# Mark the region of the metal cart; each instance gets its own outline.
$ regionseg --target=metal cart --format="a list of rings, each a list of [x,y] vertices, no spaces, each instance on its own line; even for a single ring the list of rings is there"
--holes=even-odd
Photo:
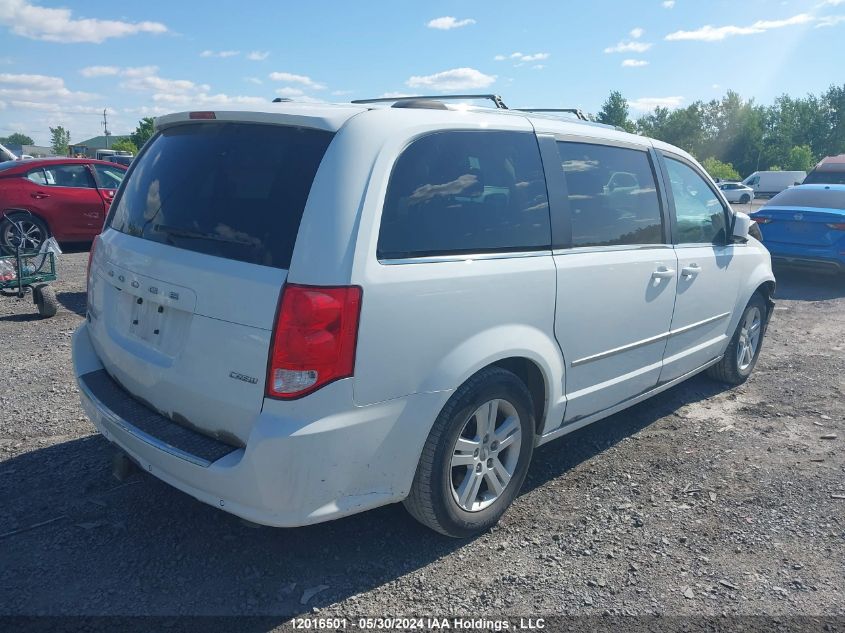
[[[55,258],[55,254],[48,250],[42,252],[22,249],[23,238],[16,245],[15,254],[11,255],[0,254],[0,296],[23,298],[27,293],[32,292],[33,302],[37,307],[39,314],[45,317],[51,317],[55,315],[58,309],[58,302],[54,290],[48,283],[57,279]],[[13,220],[7,216],[6,220],[10,222],[17,232],[22,233],[22,228]]]

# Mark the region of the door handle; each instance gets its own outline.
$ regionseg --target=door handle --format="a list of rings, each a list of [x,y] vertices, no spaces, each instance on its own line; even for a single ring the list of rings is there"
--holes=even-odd
[[[682,268],[681,273],[683,278],[691,278],[697,276],[701,271],[700,265],[695,264],[690,265]]]
[[[675,274],[675,270],[664,266],[662,266],[655,270],[652,274],[652,278],[657,279],[665,279],[672,278]]]
[[[50,197],[50,195],[43,192],[33,192],[35,193],[31,193],[31,197],[35,198],[36,199],[41,199]]]

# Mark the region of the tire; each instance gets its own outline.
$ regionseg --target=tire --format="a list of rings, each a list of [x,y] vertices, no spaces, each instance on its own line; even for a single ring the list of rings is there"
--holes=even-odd
[[[759,293],[755,293],[743,312],[736,330],[721,360],[707,370],[708,375],[715,380],[732,385],[739,385],[745,382],[751,374],[755,366],[761,350],[768,320],[768,308],[763,298]],[[753,324],[755,320],[754,314],[757,318],[757,335],[756,342],[749,352],[744,343],[749,340],[745,330],[750,326],[753,334]]]
[[[746,204],[750,203],[751,200],[749,195],[747,194],[743,194],[740,199],[739,202],[742,204]]]
[[[496,524],[517,495],[525,479],[533,452],[535,423],[532,398],[524,383],[512,373],[497,367],[488,367],[475,374],[452,395],[437,418],[423,449],[409,496],[402,502],[412,516],[428,527],[447,536],[465,538],[486,530]],[[484,419],[493,419],[494,432],[482,434]],[[495,405],[496,416],[491,416]],[[461,493],[465,506],[461,505]]]
[[[47,318],[54,316],[58,310],[59,304],[53,288],[47,284],[39,284],[33,288],[34,300],[40,315]]]
[[[28,213],[18,212],[9,212],[0,222],[0,250],[8,254],[14,254],[18,240],[17,233],[12,221],[22,224],[24,229],[30,237],[25,242],[23,247],[27,250],[37,250],[44,241],[50,237],[50,232],[46,224],[39,218]]]

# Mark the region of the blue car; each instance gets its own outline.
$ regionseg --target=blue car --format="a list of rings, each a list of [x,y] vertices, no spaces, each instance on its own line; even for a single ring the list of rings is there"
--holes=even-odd
[[[827,270],[831,272],[845,273],[845,184],[811,184],[792,187],[776,195],[762,209],[750,215],[760,227],[765,245],[771,253],[774,264]]]

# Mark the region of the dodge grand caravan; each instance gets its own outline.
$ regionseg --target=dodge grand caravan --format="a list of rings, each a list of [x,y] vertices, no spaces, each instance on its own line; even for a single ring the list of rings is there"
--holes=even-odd
[[[402,501],[413,516],[437,531],[460,538],[493,526],[519,492],[535,447],[624,409],[701,372],[734,386],[746,380],[755,365],[771,311],[774,286],[769,254],[748,232],[750,219],[732,209],[693,157],[675,147],[608,127],[549,114],[472,107],[422,99],[386,104],[272,104],[266,112],[187,112],[158,118],[157,131],[131,166],[90,254],[87,319],[74,335],[73,360],[84,409],[102,434],[145,470],[195,498],[253,522],[275,526],[302,526]]]

